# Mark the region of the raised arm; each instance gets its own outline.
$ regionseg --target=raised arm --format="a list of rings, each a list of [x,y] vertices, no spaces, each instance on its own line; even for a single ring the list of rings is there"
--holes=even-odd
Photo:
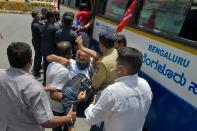
[[[56,62],[61,64],[65,66],[66,66],[71,62],[69,60],[63,57],[55,55],[56,54],[52,54],[52,55],[47,56],[47,61],[52,62]]]
[[[83,45],[83,40],[81,36],[79,36],[78,38],[77,36],[76,42],[78,46],[78,48],[86,53],[92,57],[96,60],[100,59],[101,57],[101,55],[97,52],[91,49],[87,48]]]

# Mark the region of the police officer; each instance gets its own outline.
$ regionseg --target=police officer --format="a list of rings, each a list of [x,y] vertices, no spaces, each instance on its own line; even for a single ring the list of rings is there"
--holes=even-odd
[[[117,50],[114,48],[115,38],[114,34],[111,32],[104,31],[99,34],[99,46],[101,53],[102,51],[103,56],[96,62],[95,69],[92,80],[92,85],[95,90],[101,90],[105,88],[107,86],[113,83],[114,81],[117,77],[115,70],[116,68],[116,61],[118,54],[117,55]]]

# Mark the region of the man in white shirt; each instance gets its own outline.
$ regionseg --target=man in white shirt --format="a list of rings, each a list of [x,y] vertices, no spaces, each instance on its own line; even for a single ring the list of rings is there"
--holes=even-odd
[[[49,97],[52,110],[54,115],[64,116],[64,111],[62,103],[58,100],[57,100],[56,96],[57,92],[61,92],[64,86],[68,81],[70,78],[69,70],[64,66],[56,62],[51,62],[53,63],[50,63],[47,69],[46,76],[46,83],[49,87],[50,86],[56,90],[58,91],[51,91]],[[72,56],[72,48],[70,43],[65,41],[64,41],[57,43],[56,51],[56,55],[59,56],[63,57],[69,60]],[[62,131],[62,126],[60,126],[56,128],[53,128],[53,131]],[[66,130],[65,128],[64,130]],[[66,126],[65,127],[66,129]]]
[[[76,61],[72,59],[68,59],[64,57],[56,55],[52,55],[48,56],[48,60],[51,61],[55,61],[55,63],[60,63],[63,67],[63,65],[66,66],[69,71],[69,75],[71,79],[75,76],[80,73],[84,74],[86,77],[90,79],[93,74],[93,65],[91,64],[92,60],[89,55],[88,55],[84,52],[80,50],[78,50],[76,56]],[[91,95],[87,101],[82,101],[84,102],[77,103],[77,96],[75,96],[74,89],[72,89],[72,87],[67,85],[66,89],[61,93],[56,93],[56,97],[59,98],[60,101],[61,99],[64,107],[65,113],[66,111],[66,107],[72,103],[75,110],[77,104],[78,107],[77,110],[77,115],[81,117],[84,117],[84,111],[90,103],[90,102],[92,95],[91,93]],[[62,93],[65,95],[63,96],[67,96],[65,100],[62,100]],[[62,71],[61,75],[63,73]],[[65,93],[63,93],[64,91]],[[89,94],[90,96],[90,93]],[[67,100],[68,99],[70,100]]]
[[[91,78],[93,74],[93,65],[91,64],[92,60],[89,55],[84,52],[80,50],[78,50],[76,54],[76,60],[70,60],[70,66],[69,66],[70,68],[69,69],[71,77],[72,78],[78,74],[81,73],[83,74],[90,79],[91,79]]]
[[[93,74],[93,67],[94,69],[92,62],[93,59],[86,53],[84,51],[80,50],[78,50],[76,54],[76,60],[72,59],[69,59],[69,60],[63,57],[59,56],[58,56],[54,54],[48,56],[47,59],[50,62],[56,62],[61,64],[65,66],[69,69],[70,74],[70,78],[72,78],[78,74],[81,73],[85,75],[90,79]]]
[[[32,51],[29,45],[25,43],[21,42],[14,42],[8,46],[7,53],[10,66],[8,69],[0,69],[0,131],[44,131],[44,128],[52,128],[67,123],[71,123],[71,120],[76,118],[76,113],[70,110],[67,116],[54,116],[51,110],[49,101],[45,92],[42,85],[37,81],[33,77],[29,72],[32,64]]]
[[[107,131],[142,131],[146,116],[148,112],[151,103],[152,97],[152,93],[149,85],[144,79],[140,78],[137,74],[140,70],[142,65],[142,53],[136,49],[129,47],[124,47],[119,50],[118,54],[117,63],[117,67],[116,71],[119,78],[115,82],[114,84],[110,85],[102,91],[101,96],[95,105],[91,103],[85,111],[86,120],[92,125],[100,122],[104,121],[104,130]]]

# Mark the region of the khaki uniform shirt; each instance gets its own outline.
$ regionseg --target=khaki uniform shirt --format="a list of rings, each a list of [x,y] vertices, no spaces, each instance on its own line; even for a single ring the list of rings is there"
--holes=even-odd
[[[114,81],[117,77],[116,73],[115,69],[116,71],[116,62],[117,64],[116,60],[118,56],[117,50],[113,48],[111,49],[110,49],[103,53],[103,57],[98,60],[96,64],[95,69],[92,80],[93,86],[94,89],[97,90],[103,89],[114,82]]]
[[[8,131],[44,131],[44,128],[39,125],[43,123],[44,123],[51,119],[53,115],[51,110],[49,101],[47,96],[42,85],[37,81],[33,78],[34,77],[23,70],[10,67],[12,68],[10,68],[6,70],[0,69],[0,124],[1,122],[0,126],[1,131],[5,130]]]

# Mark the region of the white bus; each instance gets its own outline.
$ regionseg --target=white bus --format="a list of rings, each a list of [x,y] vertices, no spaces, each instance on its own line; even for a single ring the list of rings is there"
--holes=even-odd
[[[142,70],[139,75],[148,81],[153,91],[154,98],[145,123],[145,129],[149,131],[197,131],[197,55],[197,1],[185,0],[138,0],[137,7],[132,18],[132,22],[126,27],[124,29],[122,33],[126,36],[127,41],[127,45],[139,49],[144,54]],[[109,31],[114,32],[124,14],[124,13],[131,3],[131,0],[95,0],[94,7],[96,15],[95,14],[93,33],[94,45],[95,49],[98,49],[98,34],[102,31]]]

